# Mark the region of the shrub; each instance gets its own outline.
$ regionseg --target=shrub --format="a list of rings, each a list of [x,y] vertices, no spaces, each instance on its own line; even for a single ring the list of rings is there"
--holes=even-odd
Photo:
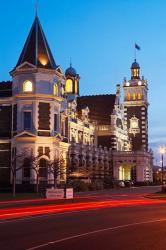
[[[79,180],[75,180],[72,182],[72,186],[74,189],[74,191],[79,192],[84,191],[88,191],[89,187],[88,189],[89,185],[90,184],[88,184],[83,181]]]

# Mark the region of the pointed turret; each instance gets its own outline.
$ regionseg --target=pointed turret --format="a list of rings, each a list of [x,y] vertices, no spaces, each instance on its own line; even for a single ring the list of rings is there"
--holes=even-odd
[[[33,24],[21,54],[16,66],[17,67],[22,64],[22,63],[27,62],[34,65],[35,66],[40,68],[51,69],[56,69],[57,67],[47,41],[44,33],[39,20],[38,16],[36,16]]]

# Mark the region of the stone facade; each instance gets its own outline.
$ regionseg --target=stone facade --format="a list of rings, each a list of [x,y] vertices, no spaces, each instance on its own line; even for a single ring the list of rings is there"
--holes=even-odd
[[[1,82],[0,88],[0,188],[12,182],[13,178],[11,169],[14,165],[17,169],[16,174],[16,183],[23,186],[30,185],[35,186],[39,177],[39,183],[46,185],[53,185],[54,181],[53,173],[49,171],[48,165],[55,160],[61,159],[62,174],[58,174],[58,182],[65,181],[69,168],[71,178],[79,178],[93,180],[103,179],[107,177],[126,180],[131,179],[135,181],[152,181],[152,155],[148,150],[148,121],[147,82],[139,79],[139,75],[132,76],[130,81],[124,80],[124,102],[121,102],[120,95],[120,85],[116,85],[116,93],[111,95],[83,96],[79,96],[79,83],[80,77],[71,64],[64,74],[60,66],[57,66],[55,62],[41,27],[38,16],[36,17],[26,43],[16,66],[10,73],[12,77],[12,82]],[[135,68],[139,65],[132,66],[132,75]]]

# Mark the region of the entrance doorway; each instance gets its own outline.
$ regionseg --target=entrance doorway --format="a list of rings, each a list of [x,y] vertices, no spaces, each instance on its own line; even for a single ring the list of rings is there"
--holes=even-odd
[[[124,164],[120,166],[119,169],[119,180],[124,180],[122,181],[128,180],[132,180],[132,170],[133,166],[130,164]]]

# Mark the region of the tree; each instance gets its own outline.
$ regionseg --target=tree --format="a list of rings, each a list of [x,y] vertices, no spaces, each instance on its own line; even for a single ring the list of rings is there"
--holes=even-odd
[[[51,161],[51,160],[49,161],[48,168],[48,172],[52,174],[53,174],[54,182],[54,188],[57,188],[57,180],[58,176],[62,176],[60,175],[65,174],[64,169],[64,160],[62,156],[59,158],[53,158],[55,159]]]
[[[25,152],[19,153],[21,154],[17,154],[15,146],[14,148],[13,146],[12,151],[11,164],[12,180],[12,189],[13,197],[15,197],[16,191],[16,177],[17,171],[18,171],[23,168],[22,162],[24,158],[26,153]]]
[[[32,154],[26,158],[30,159],[29,160],[31,167],[31,169],[35,171],[36,175],[36,193],[39,193],[39,167],[40,161],[39,163],[40,158],[39,156],[35,156]]]

